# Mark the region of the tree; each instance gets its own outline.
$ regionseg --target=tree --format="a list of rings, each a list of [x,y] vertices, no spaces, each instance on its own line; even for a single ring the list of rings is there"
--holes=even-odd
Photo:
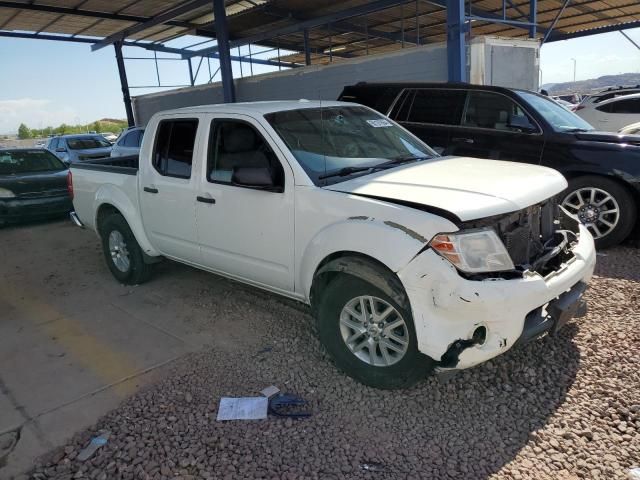
[[[21,139],[26,139],[30,138],[31,134],[31,133],[28,127],[23,123],[21,123],[18,129],[18,138]]]

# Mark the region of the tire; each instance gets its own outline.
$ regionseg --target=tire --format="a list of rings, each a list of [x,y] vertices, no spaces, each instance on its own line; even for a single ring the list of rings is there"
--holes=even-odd
[[[320,340],[338,368],[361,383],[372,387],[384,389],[396,389],[409,387],[427,376],[434,366],[434,361],[418,351],[416,334],[409,305],[399,305],[379,288],[357,277],[346,274],[340,274],[321,293],[320,301],[317,311],[317,329]],[[374,346],[374,356],[372,365],[371,349],[367,346],[354,353],[345,340],[358,333],[343,323],[343,318],[350,322],[356,318],[342,310],[354,302],[359,305],[358,297],[374,297],[375,308],[379,314],[391,306],[395,311],[386,317],[389,322],[387,328],[397,322],[398,318],[404,321],[404,326],[381,332],[378,346]],[[394,341],[391,337],[406,340],[406,350],[401,354],[385,346],[387,357],[384,356],[383,346],[391,343],[397,348],[403,349],[401,344]],[[350,344],[357,349],[357,345],[365,341],[374,341],[373,337],[367,337],[367,332]],[[371,313],[371,303],[366,303],[367,312]],[[355,313],[361,313],[362,307],[358,310],[357,304]],[[371,323],[369,328],[375,328]]]
[[[103,251],[107,265],[112,274],[119,282],[130,285],[142,284],[150,278],[152,271],[152,265],[145,263],[143,252],[125,219],[119,214],[114,213],[106,217],[100,226],[100,231]]]
[[[576,214],[594,236],[595,244],[598,249],[614,246],[624,241],[632,231],[637,219],[637,205],[633,196],[624,186],[613,180],[602,176],[587,175],[570,179],[568,188],[561,196],[561,204],[572,213]],[[594,191],[595,199],[592,203],[592,195]],[[604,204],[598,205],[604,200]]]

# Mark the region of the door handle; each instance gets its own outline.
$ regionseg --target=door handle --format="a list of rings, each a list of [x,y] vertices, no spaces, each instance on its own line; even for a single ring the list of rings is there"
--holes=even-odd
[[[469,138],[466,138],[456,137],[451,139],[454,142],[459,142],[463,143],[472,144],[474,143],[474,140]]]
[[[145,187],[142,189],[146,192],[156,194],[158,193],[158,189],[154,187]]]
[[[198,196],[197,195],[196,200],[203,203],[211,204],[215,204],[216,202],[217,201],[213,198],[209,197]]]

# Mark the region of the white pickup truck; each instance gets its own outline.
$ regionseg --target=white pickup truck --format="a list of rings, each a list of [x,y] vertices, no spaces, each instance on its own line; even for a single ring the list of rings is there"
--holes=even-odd
[[[525,164],[457,157],[442,157],[403,128],[365,106],[336,102],[287,101],[201,106],[159,113],[149,121],[139,156],[72,164],[68,179],[75,209],[74,222],[98,232],[110,271],[120,282],[136,284],[148,279],[154,262],[164,257],[235,279],[309,304],[316,320],[318,335],[339,368],[365,384],[385,389],[409,386],[432,370],[455,370],[471,367],[545,333],[554,333],[571,318],[585,313],[586,306],[581,298],[595,266],[593,237],[576,219],[556,205],[555,196],[566,188],[566,180],[554,170]]]

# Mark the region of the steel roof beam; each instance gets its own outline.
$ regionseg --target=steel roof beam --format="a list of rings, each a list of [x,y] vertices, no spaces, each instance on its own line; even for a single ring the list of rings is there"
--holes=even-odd
[[[91,50],[95,51],[105,47],[117,41],[125,40],[126,38],[150,28],[164,23],[201,7],[212,4],[210,0],[192,0],[170,9],[146,21],[124,29],[119,32],[115,33],[92,45]]]
[[[261,33],[240,38],[229,42],[229,47],[234,48],[250,44],[255,44],[276,37],[304,31],[304,29],[308,29],[358,16],[364,15],[393,7],[403,3],[407,3],[407,0],[375,0],[375,1],[329,14],[321,16],[293,24],[277,28]],[[218,51],[218,46],[214,46],[187,54],[183,58],[209,53],[208,52],[214,53]]]
[[[147,17],[124,14],[95,11],[50,5],[34,4],[29,4],[11,1],[0,1],[0,7],[16,9],[21,10],[54,13],[65,15],[72,15],[92,18],[132,22],[137,23],[141,23],[149,21],[153,17]],[[174,20],[170,20],[164,23],[169,25],[186,28],[195,28],[199,25],[189,22]]]
[[[0,31],[0,37],[17,38],[41,40],[58,41],[89,44],[94,44],[97,39],[64,36],[58,35],[28,33],[24,32]],[[159,44],[148,43],[148,44],[129,41],[122,41],[123,46],[140,48],[151,51],[180,55],[189,51],[187,50],[169,47]],[[250,60],[248,57],[231,55],[231,59],[234,61],[249,63],[287,68],[293,68],[301,65],[296,64],[296,63],[254,58]],[[217,54],[209,54],[208,57],[214,59],[220,58]]]

